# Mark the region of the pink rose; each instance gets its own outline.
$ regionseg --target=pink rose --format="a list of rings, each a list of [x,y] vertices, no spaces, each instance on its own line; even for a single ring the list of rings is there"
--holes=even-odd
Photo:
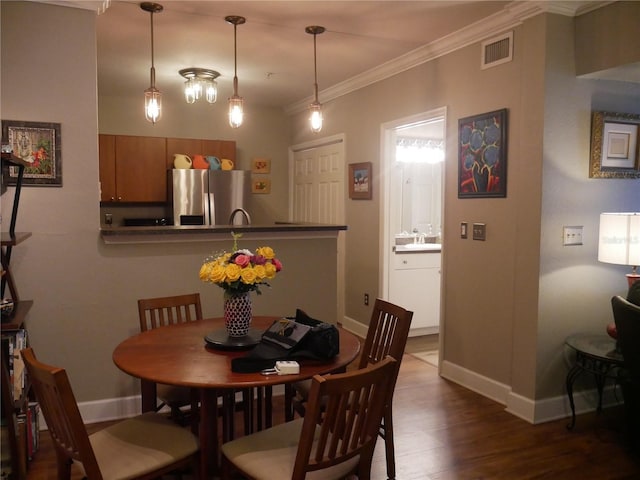
[[[240,254],[235,257],[234,262],[237,265],[244,268],[245,267],[250,264],[250,257],[246,255],[242,254]]]
[[[272,261],[276,269],[276,272],[278,272],[282,270],[282,264],[277,258],[273,258]]]
[[[263,256],[259,255],[255,255],[254,257],[253,255],[253,261],[254,265],[264,265],[266,262],[266,258]]]

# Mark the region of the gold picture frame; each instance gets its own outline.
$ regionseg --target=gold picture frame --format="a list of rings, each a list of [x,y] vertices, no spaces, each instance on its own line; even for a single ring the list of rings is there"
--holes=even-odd
[[[270,194],[271,188],[271,179],[267,178],[252,178],[251,185],[251,190],[253,194]]]
[[[640,152],[639,148],[640,116],[635,114],[594,111],[592,115],[591,130],[591,141],[589,171],[589,178],[640,178]]]
[[[257,174],[266,174],[270,173],[270,168],[271,160],[267,158],[257,157],[252,159],[252,173]]]

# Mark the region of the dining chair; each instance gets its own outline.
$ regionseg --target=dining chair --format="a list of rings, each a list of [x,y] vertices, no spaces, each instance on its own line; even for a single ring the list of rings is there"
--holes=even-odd
[[[640,329],[640,306],[630,302],[621,296],[614,296],[611,300],[613,313],[618,335],[617,339],[624,361],[624,368],[617,377],[622,389],[627,420],[627,432],[632,448],[636,453],[640,453]]]
[[[222,480],[229,480],[236,470],[248,478],[256,480],[290,479],[301,480],[306,478],[341,479],[354,474],[361,480],[370,479],[371,464],[380,424],[389,397],[392,393],[392,385],[397,363],[391,356],[384,360],[361,369],[339,374],[317,375],[312,378],[305,416],[226,443],[222,445]]]
[[[406,345],[413,314],[413,312],[391,303],[380,299],[376,299],[357,369],[361,369],[379,362],[390,355],[397,360],[391,386],[393,391]],[[305,381],[285,386],[285,418],[288,422],[294,418],[294,412],[304,417],[311,382]],[[390,480],[395,480],[395,450],[393,430],[392,402],[394,397],[391,395],[385,408],[383,419],[380,425],[379,434],[384,439],[387,465],[387,475]]]
[[[138,300],[138,307],[140,327],[141,332],[165,326],[199,320],[203,318],[199,292],[180,295],[142,299]],[[184,407],[189,407],[189,411],[194,414],[197,410],[197,403],[196,393],[188,388],[169,385],[157,384],[157,396],[161,403],[155,408],[157,412],[166,405],[171,409],[171,415],[175,420],[184,421],[185,417]]]
[[[21,351],[27,371],[56,452],[57,479],[70,479],[72,462],[76,461],[78,466],[83,470],[84,477],[93,480],[146,479],[158,478],[162,475],[189,467],[194,475],[198,476],[199,446],[197,438],[187,429],[181,427],[157,413],[150,412],[122,421],[89,435],[84,424],[65,369],[45,364],[37,360],[32,348],[28,348]]]

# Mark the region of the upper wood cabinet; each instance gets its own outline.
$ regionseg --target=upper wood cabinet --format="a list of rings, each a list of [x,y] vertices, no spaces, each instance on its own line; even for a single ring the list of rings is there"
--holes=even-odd
[[[197,154],[208,156],[215,156],[220,159],[225,158],[236,161],[236,146],[235,141],[196,139],[172,138],[167,138],[167,150],[166,163],[167,169],[173,169],[174,154],[185,154],[191,157]]]
[[[101,202],[166,202],[167,181],[164,160],[166,153],[166,139],[158,137],[99,135]]]
[[[146,203],[165,203],[167,199],[167,170],[173,168],[173,157],[175,153],[183,153],[191,156],[195,154],[212,155],[221,158],[229,158],[235,162],[236,150],[234,141],[171,138],[99,134],[99,169],[101,188],[101,202]]]

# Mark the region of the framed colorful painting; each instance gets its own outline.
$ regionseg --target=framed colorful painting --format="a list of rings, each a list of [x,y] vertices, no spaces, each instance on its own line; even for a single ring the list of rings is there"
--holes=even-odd
[[[477,198],[506,197],[507,165],[507,108],[460,119],[458,123],[459,130],[458,147],[458,198]]]
[[[349,164],[349,199],[372,199],[372,190],[371,186],[372,180],[371,174],[372,170],[372,162],[364,162],[358,163]]]
[[[2,138],[3,144],[8,144],[14,155],[24,160],[28,164],[25,168],[23,179],[23,186],[62,186],[61,127],[59,123],[47,123],[6,120],[2,120]],[[15,185],[18,177],[18,168],[11,166],[9,170],[8,185]]]

